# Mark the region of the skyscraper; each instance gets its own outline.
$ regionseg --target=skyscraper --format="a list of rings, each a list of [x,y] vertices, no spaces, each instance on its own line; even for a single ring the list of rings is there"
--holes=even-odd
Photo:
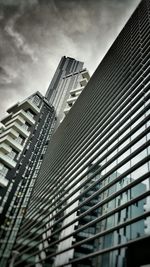
[[[150,0],[143,0],[129,20],[115,41],[71,110],[54,134],[49,146],[38,177],[25,218],[18,235],[14,249],[18,254],[13,266],[50,266],[61,267],[68,266],[87,267],[91,266],[114,267],[142,266],[150,263],[148,248],[150,243],[150,211],[149,207],[150,187],[149,179],[150,169],[150,111],[150,59]],[[133,258],[131,256],[140,245],[140,253]]]
[[[39,169],[45,152],[46,146],[54,128],[55,120],[55,114],[54,109],[42,95],[38,91],[25,100],[15,105],[8,110],[9,115],[2,120],[3,125],[0,137],[1,145],[1,181],[7,181],[1,185],[1,199],[0,234],[0,266],[4,266],[10,256],[10,252],[16,237],[20,224],[25,212],[37,175]]]
[[[67,99],[70,90],[76,88],[76,86],[81,87],[80,91],[85,87],[80,83],[84,82],[83,73],[87,75],[87,72],[84,68],[82,71],[83,63],[75,60],[75,59],[63,57],[62,58],[46,94],[47,97],[42,96],[38,91],[25,100],[8,109],[9,116],[8,114],[1,122],[0,142],[0,157],[1,161],[0,166],[0,181],[1,207],[0,211],[1,215],[0,226],[0,266],[6,266],[18,231],[26,210],[41,164],[53,131],[58,127],[60,122],[64,117],[63,108],[66,104],[65,99]],[[63,98],[60,97],[60,92],[63,94]]]
[[[78,61],[72,58],[67,57],[63,56],[57,68],[53,78],[46,93],[46,97],[49,102],[53,105],[56,111],[57,122],[56,127],[57,128],[64,118],[65,114],[67,114],[70,109],[84,88],[88,82],[90,78],[88,71],[84,68],[83,70],[83,62]]]

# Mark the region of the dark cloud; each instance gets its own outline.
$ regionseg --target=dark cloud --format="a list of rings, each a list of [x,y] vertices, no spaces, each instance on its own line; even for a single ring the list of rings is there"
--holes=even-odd
[[[70,56],[85,62],[85,67],[87,67],[92,74],[114,40],[140,0],[77,0],[0,0],[0,84],[1,112],[0,117],[4,116],[4,111],[11,105],[38,90],[44,94],[53,75],[59,61],[63,55]]]

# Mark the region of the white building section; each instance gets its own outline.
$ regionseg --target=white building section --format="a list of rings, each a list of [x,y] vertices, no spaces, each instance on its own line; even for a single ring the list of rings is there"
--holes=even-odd
[[[38,106],[39,102],[38,101],[38,93],[39,95],[38,91],[37,93],[28,98],[20,103],[18,103],[7,110],[9,114],[3,119],[2,120],[0,124],[0,187],[5,187],[8,185],[7,174],[10,169],[16,167],[17,162],[20,157],[21,153],[24,149],[24,145],[30,135],[30,126],[35,124],[35,120],[34,117],[40,112],[40,108]]]
[[[83,90],[84,88],[87,84],[90,78],[90,76],[87,70],[85,69],[82,71],[81,71],[79,76],[78,79],[77,87],[70,90],[69,98],[67,100],[66,106],[64,110],[64,114],[67,115],[71,108],[74,104]]]

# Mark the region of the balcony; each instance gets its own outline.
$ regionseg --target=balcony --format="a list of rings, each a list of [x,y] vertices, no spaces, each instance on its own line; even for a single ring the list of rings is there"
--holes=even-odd
[[[0,177],[0,186],[2,187],[6,187],[8,183],[8,180],[1,176]]]
[[[8,128],[12,128],[16,131],[18,132],[16,133],[19,133],[26,138],[27,137],[30,135],[30,131],[29,133],[23,126],[22,124],[22,127],[19,123],[15,122],[11,124],[10,124],[5,128],[7,129]]]
[[[2,154],[4,153],[0,152],[0,158],[4,164],[8,166],[10,168],[14,168],[16,166],[16,162],[12,159],[7,156],[7,154]]]
[[[81,93],[83,91],[78,91],[78,93],[77,91],[75,95],[78,97]]]
[[[19,143],[14,140],[16,139],[11,138],[11,137],[7,135],[0,140],[0,144],[4,143],[3,142],[7,144],[5,145],[8,145],[13,148],[17,151],[19,152],[23,150],[23,146],[19,144]]]
[[[10,114],[16,111],[14,110],[18,107],[19,103],[18,101],[17,103],[12,106],[8,109],[7,110],[8,113]]]
[[[8,129],[6,127],[4,132],[0,134],[0,138],[1,138],[7,135],[11,136],[12,138],[16,138],[20,135],[13,129]]]
[[[1,121],[2,124],[4,124],[8,122],[11,118],[12,114],[8,114],[10,115],[6,115]]]
[[[25,121],[22,117],[18,115],[17,117],[15,113],[11,118],[10,120],[5,123],[5,126],[7,126],[12,123],[16,121],[17,122],[21,125],[22,125],[26,122]],[[15,116],[15,117],[14,118],[14,116]]]
[[[76,94],[77,92],[81,92],[84,88],[84,86],[82,86],[71,90],[70,93],[71,94]]]
[[[14,105],[6,111],[9,113],[15,113],[19,111],[21,109],[25,110],[29,108],[36,114],[38,114],[40,111],[40,109],[33,103],[31,99],[27,99],[25,100],[20,103],[18,101],[18,103]]]
[[[66,115],[67,115],[71,108],[72,107],[68,107],[64,109],[65,116]]]
[[[0,146],[0,152],[6,153],[10,153],[11,151],[11,147],[8,145],[4,143],[1,143]]]
[[[86,79],[87,79],[88,82],[90,80],[90,76],[88,72],[89,71],[84,71],[86,72],[82,72],[82,77]]]
[[[38,114],[40,111],[40,109],[35,105],[31,99],[27,99],[29,100],[26,100],[19,104],[19,106],[20,108],[25,110],[30,109],[36,114]]]
[[[20,115],[18,116],[21,117],[24,122],[24,123],[21,124],[24,124],[25,122],[26,121],[31,125],[33,125],[35,122],[34,118],[32,117],[23,110],[22,109],[20,110],[12,116],[15,118],[16,118],[16,115]]]
[[[83,79],[80,81],[80,85],[83,87],[85,87],[86,86],[88,82],[87,79]]]
[[[74,104],[74,103],[77,99],[77,97],[72,97],[68,99],[67,102],[69,105],[70,103]]]

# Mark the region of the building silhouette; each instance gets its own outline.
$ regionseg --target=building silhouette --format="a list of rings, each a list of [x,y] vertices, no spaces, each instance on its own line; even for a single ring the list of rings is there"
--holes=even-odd
[[[1,148],[6,148],[5,151],[1,149],[1,169],[2,167],[1,175],[1,179],[5,179],[7,183],[1,186],[1,203],[0,226],[0,266],[5,266],[5,263],[10,256],[10,252],[14,242],[21,222],[23,217],[39,170],[42,162],[46,147],[55,125],[55,113],[54,109],[42,95],[38,92],[37,92],[20,103],[18,103],[8,110],[9,114],[7,117],[2,120],[3,126],[3,130],[0,137],[1,139]]]
[[[7,266],[14,243],[19,229],[28,205],[33,188],[46,151],[52,135],[58,126],[65,116],[63,108],[67,103],[67,99],[71,89],[73,90],[77,87],[82,91],[84,87],[82,83],[88,82],[89,76],[87,71],[81,67],[83,67],[83,63],[71,58],[63,57],[60,62],[49,87],[46,94],[48,96],[42,96],[38,91],[20,103],[17,104],[8,109],[8,115],[1,121],[0,142],[0,157],[1,161],[0,166],[0,242],[0,266]],[[63,99],[59,97],[61,96],[59,91],[63,92]],[[74,103],[79,94],[74,96]],[[88,79],[83,77],[83,75],[88,75]],[[55,84],[52,88],[51,84]]]
[[[22,224],[13,249],[15,257],[10,260],[14,261],[14,266],[25,266],[80,267],[119,267],[142,266],[150,263],[149,248],[150,241],[149,222],[150,211],[149,207],[150,193],[149,175],[150,167],[150,156],[149,152],[150,142],[150,127],[149,123],[150,117],[150,104],[149,100],[150,90],[150,0],[143,0],[137,8],[111,47],[68,114],[60,125],[51,139],[44,159]]]

